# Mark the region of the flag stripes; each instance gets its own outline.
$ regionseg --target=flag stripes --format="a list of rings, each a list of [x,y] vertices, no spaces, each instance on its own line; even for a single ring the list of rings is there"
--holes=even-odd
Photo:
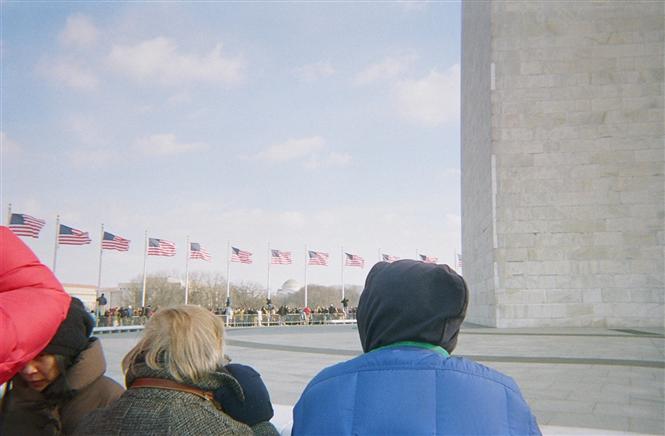
[[[422,261],[425,263],[431,263],[436,264],[438,260],[438,258],[436,257],[431,257],[426,255],[420,254],[419,256],[421,261]]]
[[[245,251],[239,249],[235,247],[231,247],[231,262],[238,262],[246,264],[252,264],[252,253]]]
[[[104,231],[103,238],[101,243],[102,249],[122,251],[129,251],[129,246],[130,240],[112,234],[108,232]]]
[[[364,259],[360,256],[348,253],[345,253],[345,266],[354,266],[363,268],[364,266]]]
[[[65,225],[59,224],[58,243],[62,245],[86,245],[92,243],[88,233]]]
[[[274,249],[271,249],[271,264],[292,264],[292,259],[291,252],[282,251]]]
[[[148,255],[161,256],[174,256],[176,252],[176,248],[175,243],[170,241],[156,238],[149,238],[148,249]]]
[[[328,262],[329,254],[327,253],[309,250],[308,251],[308,265],[314,265],[327,266]]]
[[[382,260],[386,262],[391,263],[400,259],[399,257],[388,254],[382,254]]]
[[[211,257],[207,250],[200,245],[202,244],[192,242],[190,245],[190,259],[199,259],[207,261],[211,261]]]
[[[26,214],[12,213],[10,217],[10,222],[8,227],[18,236],[24,236],[38,238],[40,231],[45,224],[44,220],[36,218]]]

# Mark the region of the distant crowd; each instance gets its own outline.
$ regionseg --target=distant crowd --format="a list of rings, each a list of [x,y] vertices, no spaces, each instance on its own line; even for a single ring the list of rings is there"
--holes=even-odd
[[[271,303],[258,308],[240,306],[236,307],[231,306],[208,309],[216,315],[224,317],[229,326],[247,326],[307,324],[320,324],[330,320],[349,319],[355,319],[357,307],[347,307],[345,312],[344,307],[330,305],[326,307],[317,305],[314,309],[309,307],[281,305],[276,309]],[[160,308],[149,306],[134,308],[130,305],[105,308],[96,315],[98,327],[142,325]]]

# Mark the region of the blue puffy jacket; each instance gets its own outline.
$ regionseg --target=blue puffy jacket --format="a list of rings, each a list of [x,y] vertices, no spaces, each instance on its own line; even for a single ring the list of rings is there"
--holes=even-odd
[[[438,435],[442,434],[461,435],[465,434],[478,435],[498,434],[505,435],[540,435],[536,421],[515,382],[509,377],[475,362],[462,358],[452,357],[441,347],[419,343],[401,343],[376,349],[350,360],[325,369],[309,383],[294,409],[293,435]]]

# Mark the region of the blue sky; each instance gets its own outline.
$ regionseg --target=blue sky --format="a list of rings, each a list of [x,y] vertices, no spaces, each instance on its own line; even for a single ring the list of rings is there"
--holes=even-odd
[[[226,272],[226,242],[254,253],[254,265],[232,264],[232,279],[266,283],[268,247],[294,252],[295,264],[271,267],[271,285],[275,288],[289,277],[304,282],[304,247],[331,253],[330,267],[309,267],[310,283],[339,284],[342,248],[365,258],[370,265],[377,260],[378,250],[401,257],[415,257],[417,250],[451,264],[460,236],[459,165],[459,97],[460,5],[456,2],[311,3],[57,2],[1,2],[2,7],[2,114],[1,185],[2,206],[47,220],[39,239],[24,239],[47,265],[52,265],[56,214],[63,224],[91,232],[92,245],[81,247],[64,246],[59,250],[57,274],[64,283],[97,283],[100,226],[133,242],[129,253],[104,252],[102,286],[110,286],[140,276],[143,268],[143,235],[147,228],[150,236],[175,241],[179,253],[173,258],[149,257],[148,271],[184,276],[185,237],[202,244],[213,256],[213,262],[193,261],[191,270]],[[345,282],[362,285],[368,268],[346,268]]]

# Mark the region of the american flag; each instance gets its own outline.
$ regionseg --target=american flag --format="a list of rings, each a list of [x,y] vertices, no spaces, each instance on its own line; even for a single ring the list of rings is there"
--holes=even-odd
[[[41,228],[45,225],[45,221],[26,214],[11,213],[9,228],[17,235],[38,238]]]
[[[103,237],[101,245],[103,250],[104,249],[122,251],[129,251],[129,246],[130,240],[114,235],[108,232],[104,231]]]
[[[210,261],[211,257],[207,250],[200,245],[202,244],[192,242],[190,245],[190,259],[201,259],[206,261]]]
[[[292,264],[292,259],[291,252],[282,251],[274,249],[271,249],[271,264]]]
[[[438,260],[438,258],[436,257],[431,257],[426,255],[420,254],[420,259],[425,263],[431,263],[436,264]]]
[[[461,254],[457,254],[456,257],[456,265],[458,268],[462,268],[463,267],[462,256]]]
[[[239,249],[235,247],[230,247],[232,248],[231,257],[231,261],[234,262],[238,262],[247,264],[251,264],[252,262],[252,253],[245,251]]]
[[[364,266],[364,259],[360,256],[348,253],[345,253],[345,266],[355,266],[363,268]]]
[[[386,262],[391,263],[395,261],[399,260],[399,257],[387,254],[382,254],[382,260]]]
[[[59,228],[58,239],[58,243],[64,245],[83,245],[90,244],[91,240],[88,233],[65,225],[60,224]]]
[[[176,248],[175,243],[166,240],[154,238],[149,238],[148,245],[148,255],[163,256],[174,256],[176,252]]]
[[[318,265],[327,266],[328,262],[329,254],[327,253],[308,250],[308,258],[309,256],[308,263],[310,265]]]

